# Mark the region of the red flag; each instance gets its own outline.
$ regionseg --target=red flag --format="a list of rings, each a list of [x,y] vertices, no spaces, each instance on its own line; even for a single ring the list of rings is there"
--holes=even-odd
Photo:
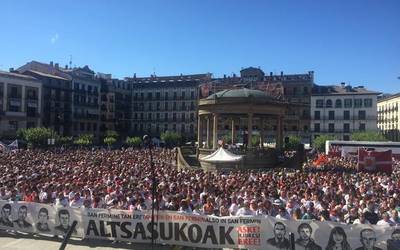
[[[379,152],[377,151],[368,151],[363,148],[359,148],[358,151],[358,167],[359,171],[363,171],[374,172],[379,171],[388,173],[392,173],[392,152],[391,150]]]
[[[341,157],[341,147],[339,146],[330,146],[328,154],[328,156],[332,158],[337,157]]]

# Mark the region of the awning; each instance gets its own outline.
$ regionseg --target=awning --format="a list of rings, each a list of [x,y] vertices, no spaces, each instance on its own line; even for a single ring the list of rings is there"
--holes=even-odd
[[[237,162],[242,160],[243,156],[239,155],[236,155],[226,150],[222,147],[221,146],[218,150],[211,154],[202,158],[200,158],[200,161],[211,162],[216,162],[214,163],[220,162],[224,163],[233,162]]]

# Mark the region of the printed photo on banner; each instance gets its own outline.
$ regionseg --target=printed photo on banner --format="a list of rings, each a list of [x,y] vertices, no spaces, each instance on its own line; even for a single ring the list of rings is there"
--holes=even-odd
[[[278,249],[288,250],[292,249],[291,248],[290,242],[288,238],[286,238],[287,235],[286,230],[286,226],[281,222],[276,222],[274,226],[274,237],[267,240],[267,242],[268,244],[273,246]]]
[[[12,212],[12,208],[11,204],[7,204],[9,203],[2,205],[1,212],[0,225],[6,227],[12,227],[14,226],[11,218]]]
[[[59,209],[57,212],[57,217],[58,225],[56,225],[54,229],[57,234],[64,235],[71,229],[71,225],[73,221],[72,219],[71,221],[71,215],[68,209]],[[77,231],[75,227],[72,234],[77,234]]]
[[[298,232],[299,238],[295,240],[296,248],[296,249],[315,250],[322,250],[322,247],[315,243],[314,239],[311,237],[312,235],[313,230],[310,224],[306,223],[301,223],[298,227]]]

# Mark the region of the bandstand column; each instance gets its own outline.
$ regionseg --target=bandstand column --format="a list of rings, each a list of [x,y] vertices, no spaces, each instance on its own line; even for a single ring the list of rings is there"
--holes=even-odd
[[[210,147],[210,118],[207,114],[206,119],[206,146],[205,146],[208,150]]]
[[[282,116],[280,115],[278,115],[277,120],[277,127],[276,144],[276,148],[278,149],[282,149],[283,145],[283,127]]]
[[[213,119],[213,149],[217,149],[218,147],[218,114],[214,114]]]
[[[248,138],[247,147],[250,148],[252,147],[252,135],[253,119],[253,113],[249,113],[248,118]]]
[[[203,124],[202,117],[200,114],[198,117],[198,146],[199,148],[203,148],[203,129],[202,122]]]
[[[232,145],[234,145],[235,137],[235,122],[233,116],[231,122],[231,128],[232,126],[231,131],[231,141]]]

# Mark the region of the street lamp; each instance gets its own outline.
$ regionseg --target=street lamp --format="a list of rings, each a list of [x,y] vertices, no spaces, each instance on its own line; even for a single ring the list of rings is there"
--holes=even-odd
[[[152,185],[152,204],[151,217],[151,221],[152,229],[153,229],[155,220],[154,214],[155,208],[155,201],[157,188],[156,179],[155,168],[153,160],[152,150],[152,146],[151,137],[148,135],[144,135],[143,138],[144,145],[148,147],[149,148],[150,160],[151,171]],[[155,239],[154,230],[151,231],[151,240],[152,248],[154,247]]]

